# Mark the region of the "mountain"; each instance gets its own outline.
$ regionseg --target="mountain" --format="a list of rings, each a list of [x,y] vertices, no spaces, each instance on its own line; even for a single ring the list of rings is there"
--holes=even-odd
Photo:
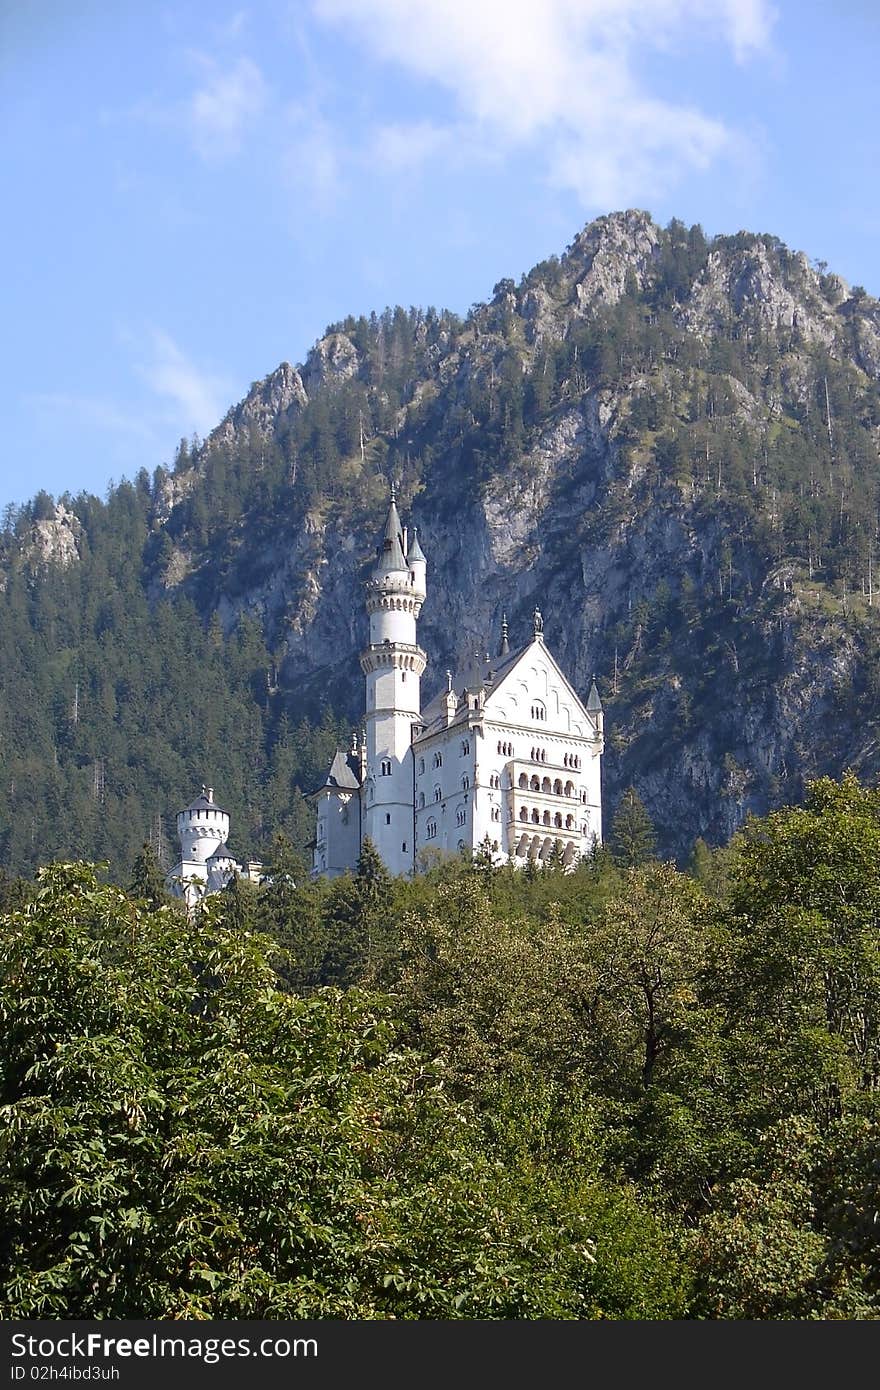
[[[463,319],[444,311],[398,308],[332,325],[297,368],[285,362],[248,392],[204,441],[181,442],[173,468],[142,474],[98,499],[40,494],[30,506],[8,513],[0,545],[0,862],[20,872],[57,853],[104,857],[122,875],[143,839],[172,835],[171,813],[206,778],[229,803],[239,852],[256,853],[282,826],[302,844],[311,824],[300,795],[362,710],[357,652],[367,637],[360,587],[393,477],[428,558],[429,592],[419,636],[431,659],[422,688],[429,699],[449,668],[497,641],[503,611],[515,638],[538,603],[549,643],[578,690],[596,674],[606,710],[605,824],[625,788],[635,784],[655,823],[663,852],[686,858],[697,836],[723,843],[748,814],[800,799],[806,779],[851,767],[871,781],[880,769],[880,601],[876,602],[880,407],[880,303],[768,234],[707,237],[675,220],[661,229],[644,211],[602,216],[517,282],[504,280]]]

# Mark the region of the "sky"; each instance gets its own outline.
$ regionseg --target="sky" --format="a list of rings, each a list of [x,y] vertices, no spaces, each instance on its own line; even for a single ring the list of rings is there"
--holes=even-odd
[[[172,461],[180,437],[204,436],[251,385],[285,360],[299,363],[330,322],[393,304],[445,307],[463,313],[498,282],[564,250],[587,220],[619,208],[645,208],[663,225],[675,216],[716,233],[767,231],[874,294],[880,294],[878,149],[880,12],[873,0],[535,0],[266,0],[241,6],[205,0],[0,0],[0,251],[3,269],[0,308],[0,507],[23,503],[38,491],[105,494],[111,484]]]

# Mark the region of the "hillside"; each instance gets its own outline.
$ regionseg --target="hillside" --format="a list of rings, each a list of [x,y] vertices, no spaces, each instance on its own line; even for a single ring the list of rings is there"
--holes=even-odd
[[[748,814],[800,799],[806,779],[852,767],[868,781],[878,773],[877,557],[880,304],[769,235],[715,237],[630,210],[591,222],[562,254],[495,288],[469,315],[401,308],[332,325],[298,368],[285,363],[253,387],[204,442],[181,443],[174,465],[115,488],[106,499],[38,496],[31,506],[8,514],[0,546],[0,864],[23,873],[54,854],[107,858],[122,876],[145,836],[172,835],[171,814],[207,776],[224,795],[241,852],[256,853],[281,826],[302,844],[310,823],[300,795],[362,707],[357,652],[367,633],[359,589],[393,476],[420,532],[430,579],[419,637],[431,658],[423,689],[429,699],[450,667],[494,640],[506,610],[513,638],[539,603],[549,643],[579,690],[596,674],[606,709],[605,822],[628,784],[639,788],[666,852],[686,858],[697,835],[722,843]]]

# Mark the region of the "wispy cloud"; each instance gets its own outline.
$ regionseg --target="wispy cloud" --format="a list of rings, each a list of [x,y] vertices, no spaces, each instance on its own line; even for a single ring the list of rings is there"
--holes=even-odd
[[[42,392],[29,394],[25,400],[31,408],[41,414],[64,418],[71,422],[84,425],[106,433],[154,443],[155,439],[154,432],[142,416],[131,410],[124,409],[111,399],[67,392]]]
[[[549,181],[575,191],[586,205],[609,205],[661,193],[688,170],[705,170],[723,155],[737,155],[744,138],[707,112],[654,95],[637,73],[638,61],[648,52],[668,50],[693,39],[723,44],[739,64],[768,49],[775,15],[766,0],[540,0],[419,0],[312,0],[315,16],[354,35],[377,57],[451,92],[457,108],[450,126],[421,122],[378,130],[374,148],[387,167],[403,167],[438,156],[457,126],[459,157],[470,147],[484,154],[489,142],[503,152],[526,144],[543,148]]]
[[[196,431],[204,435],[219,422],[233,397],[233,385],[223,377],[200,368],[188,357],[168,333],[158,328],[149,330],[144,357],[136,366],[137,373],[156,395],[170,403],[173,414],[183,432]]]
[[[213,59],[198,54],[204,73],[204,80],[190,98],[187,113],[192,142],[197,153],[207,161],[221,160],[239,152],[248,131],[264,112],[268,98],[267,86],[259,66],[247,57],[239,57],[231,67],[222,70]]]

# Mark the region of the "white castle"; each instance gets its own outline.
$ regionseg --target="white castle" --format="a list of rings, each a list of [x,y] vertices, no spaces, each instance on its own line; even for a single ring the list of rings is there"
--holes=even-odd
[[[347,754],[337,750],[324,784],[312,795],[318,812],[312,875],[333,878],[355,868],[364,840],[369,837],[390,873],[408,875],[428,865],[436,852],[450,854],[487,847],[495,863],[546,861],[558,843],[564,866],[569,867],[601,841],[600,761],[603,748],[603,711],[594,680],[584,706],[544,642],[542,614],[535,608],[532,637],[520,650],[510,651],[506,619],[496,660],[475,659],[460,680],[447,671],[445,688],[422,710],[419,684],[428,659],[417,641],[417,621],[426,596],[426,560],[415,532],[410,542],[401,524],[393,490],[379,558],[365,587],[370,642],[359,658],[366,685],[365,730]]]
[[[168,892],[185,900],[187,907],[192,907],[205,896],[223,890],[235,875],[259,882],[262,876],[263,865],[257,861],[237,862],[228,847],[230,827],[230,814],[214,801],[214,788],[203,785],[199,796],[177,815],[176,822],[180,848],[180,858],[165,878]]]

